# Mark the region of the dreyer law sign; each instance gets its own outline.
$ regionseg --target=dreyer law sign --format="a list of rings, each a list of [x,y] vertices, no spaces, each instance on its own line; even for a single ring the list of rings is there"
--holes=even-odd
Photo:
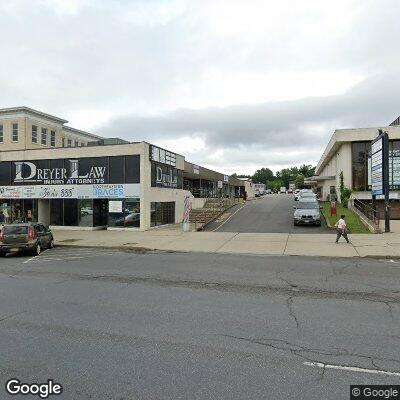
[[[106,166],[92,166],[84,175],[79,175],[79,159],[70,159],[65,161],[69,163],[68,168],[63,167],[59,168],[40,168],[33,162],[26,161],[14,162],[15,168],[15,175],[13,180],[14,184],[22,183],[39,184],[52,185],[75,184],[101,184],[105,183]]]

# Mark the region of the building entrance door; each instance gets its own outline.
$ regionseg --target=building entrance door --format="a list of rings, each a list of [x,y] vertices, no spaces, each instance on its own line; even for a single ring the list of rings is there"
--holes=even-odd
[[[94,199],[93,202],[93,226],[104,226],[104,228],[107,224],[108,210],[108,200],[106,199]]]

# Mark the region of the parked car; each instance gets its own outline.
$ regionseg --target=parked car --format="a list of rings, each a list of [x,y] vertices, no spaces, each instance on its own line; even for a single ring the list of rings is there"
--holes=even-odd
[[[10,224],[4,225],[0,233],[0,256],[4,256],[8,253],[13,253],[26,252],[36,254],[34,255],[39,255],[44,248],[50,248],[54,247],[54,238],[52,232],[42,224],[38,223],[20,223],[18,224]]]
[[[309,199],[314,198],[316,201],[317,199],[317,197],[315,193],[310,190],[306,190],[308,189],[300,191],[300,192],[295,198],[296,201],[298,201],[305,198]]]
[[[321,209],[318,202],[312,199],[308,200],[303,199],[298,201],[294,208],[294,225],[314,225],[321,226]]]
[[[266,194],[272,194],[272,190],[271,189],[267,189],[266,192]]]

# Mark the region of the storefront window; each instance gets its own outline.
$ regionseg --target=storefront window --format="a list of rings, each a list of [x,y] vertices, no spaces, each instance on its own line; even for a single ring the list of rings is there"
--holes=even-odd
[[[0,200],[0,210],[2,211],[5,218],[5,223],[10,223],[11,209],[11,200]]]
[[[78,225],[81,226],[88,227],[93,226],[93,200],[91,199],[82,199],[84,200],[79,200],[78,205],[78,209],[79,221]]]
[[[119,199],[109,200],[108,211],[108,226],[113,227],[140,227],[140,199],[129,199],[123,200]]]
[[[132,200],[128,199],[130,200],[125,200],[125,227],[140,227],[140,201],[138,200]]]
[[[23,201],[24,211],[24,222],[37,222],[38,218],[37,207],[37,200],[31,199],[27,199]]]
[[[352,174],[353,190],[359,191],[363,191],[368,190],[368,159],[367,155],[370,148],[370,143],[366,142],[353,142],[352,145]]]
[[[366,169],[365,164],[357,163],[353,163],[353,189],[357,191],[362,191],[366,190]]]
[[[162,225],[175,223],[175,202],[151,202],[151,227]]]
[[[124,206],[123,201],[122,199],[118,199],[116,200],[109,200],[108,215],[108,226],[113,227],[124,227]]]
[[[61,199],[51,199],[50,202],[50,224],[53,225],[58,226],[62,226],[63,224],[63,200]]]
[[[12,200],[11,205],[11,220],[13,223],[22,222],[23,222],[24,218],[23,209],[23,200]]]
[[[78,201],[79,200],[75,199],[64,200],[64,225],[67,226],[77,226],[78,224]]]

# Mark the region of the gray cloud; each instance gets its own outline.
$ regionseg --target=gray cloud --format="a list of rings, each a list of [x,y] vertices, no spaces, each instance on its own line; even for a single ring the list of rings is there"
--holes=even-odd
[[[398,98],[400,82],[395,73],[371,77],[342,95],[301,99],[296,101],[274,102],[252,105],[233,106],[224,108],[212,108],[197,110],[177,110],[165,115],[144,117],[132,115],[123,116],[113,119],[99,129],[101,133],[111,136],[120,136],[132,140],[136,139],[154,142],[182,137],[201,137],[205,142],[208,149],[220,149],[231,155],[232,159],[222,158],[223,162],[242,165],[256,161],[260,165],[283,165],[302,162],[312,163],[317,161],[316,155],[321,154],[335,128],[375,126],[385,126],[400,113],[400,102]],[[273,152],[299,152],[300,160],[292,155],[275,157]],[[206,150],[205,161],[209,160]]]
[[[232,1],[227,8],[224,0],[205,0],[199,3],[188,0],[110,1],[14,0],[0,3],[0,30],[3,61],[0,66],[0,101],[3,106],[26,105],[70,119],[71,126],[90,129],[108,136],[120,136],[130,140],[147,140],[156,143],[185,137],[200,138],[206,143],[203,149],[188,155],[195,162],[243,172],[262,166],[278,167],[293,163],[316,162],[334,128],[379,125],[385,125],[400,114],[398,94],[400,87],[397,72],[400,68],[397,41],[400,36],[400,1],[388,0],[383,4],[375,0],[309,1],[308,6],[291,0],[250,2]],[[341,94],[332,96],[332,81],[343,75],[362,82]],[[311,79],[291,97],[291,87],[303,78],[305,73],[316,77],[314,85]],[[103,114],[112,118],[102,126],[90,114],[97,116]],[[271,80],[251,79],[258,76],[263,77],[277,76],[279,81],[276,88]],[[290,101],[271,101],[275,98],[297,98]],[[238,5],[246,6],[234,14]],[[315,91],[322,95],[310,97]],[[212,156],[222,151],[218,159]]]

